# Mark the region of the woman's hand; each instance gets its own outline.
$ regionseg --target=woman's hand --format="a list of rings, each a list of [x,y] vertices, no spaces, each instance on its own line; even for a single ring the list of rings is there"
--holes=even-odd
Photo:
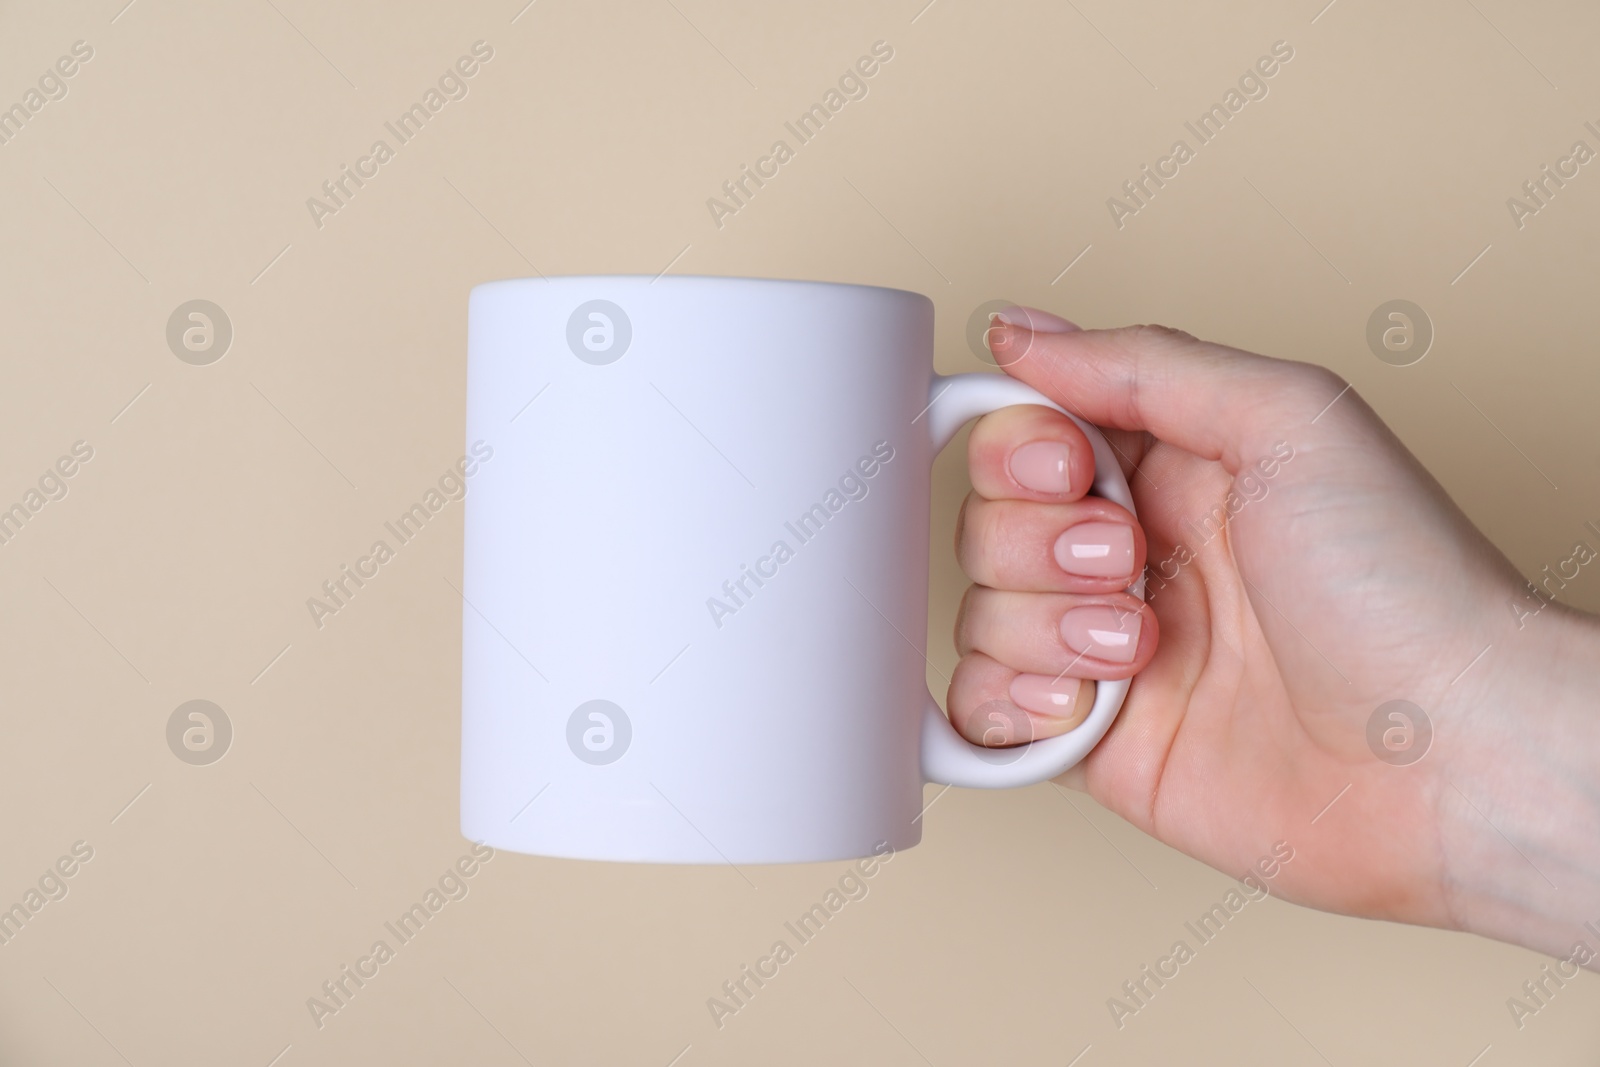
[[[1062,779],[1161,840],[1239,878],[1285,842],[1294,852],[1270,883],[1288,899],[1338,912],[1481,932],[1565,954],[1585,917],[1600,920],[1600,808],[1592,785],[1600,738],[1593,709],[1600,644],[1593,621],[1540,599],[1356,393],[1330,371],[1217,346],[1159,326],[1086,331],[1047,313],[1012,308],[990,329],[990,346],[1002,368],[1106,431],[1133,489],[1139,519],[1088,492],[1094,454],[1072,421],[1045,407],[1010,408],[982,418],[969,437],[972,492],[963,508],[957,555],[974,584],[956,623],[960,662],[949,693],[950,718],[968,739],[984,744],[995,700],[1024,708],[1041,738],[1079,723],[1092,702],[1092,680],[1137,676],[1115,725],[1093,753]],[[1380,715],[1375,748],[1368,727],[1381,705],[1401,699],[1421,708],[1428,722]],[[1148,604],[1120,591],[1148,565]]]

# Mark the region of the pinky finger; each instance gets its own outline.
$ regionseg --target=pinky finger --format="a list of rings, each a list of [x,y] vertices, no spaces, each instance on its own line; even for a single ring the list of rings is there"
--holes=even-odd
[[[1063,734],[1081,723],[1094,703],[1095,683],[1089,680],[1020,673],[981,652],[972,652],[962,658],[954,673],[948,695],[949,718],[959,733],[972,743],[992,747],[1004,747]]]

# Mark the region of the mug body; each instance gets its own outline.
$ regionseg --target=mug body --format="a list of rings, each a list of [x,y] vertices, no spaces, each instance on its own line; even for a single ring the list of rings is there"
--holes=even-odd
[[[927,699],[924,679],[931,445],[926,408],[932,372],[933,305],[922,295],[875,287],[755,279],[635,276],[505,280],[476,286],[469,302],[467,445],[491,449],[466,497],[463,626],[462,833],[495,848],[542,855],[629,861],[750,864],[851,858],[918,842],[923,778],[917,737]]]

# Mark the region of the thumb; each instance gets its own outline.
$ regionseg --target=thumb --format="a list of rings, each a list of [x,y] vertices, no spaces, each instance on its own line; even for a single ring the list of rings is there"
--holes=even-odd
[[[1026,308],[1011,308],[1001,312],[988,332],[991,349],[1004,372],[1034,387],[1085,420],[1105,427],[1144,432],[1204,458],[1220,461],[1235,474],[1291,431],[1305,429],[1350,387],[1336,375],[1316,365],[1270,358],[1199,340],[1181,331],[1154,325],[1138,325],[1102,330],[1084,330],[1054,315]]]

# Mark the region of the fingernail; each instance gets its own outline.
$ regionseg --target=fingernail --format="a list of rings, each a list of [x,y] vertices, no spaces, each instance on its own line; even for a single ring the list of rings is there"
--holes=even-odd
[[[1125,524],[1091,520],[1073,525],[1060,535],[1054,545],[1054,559],[1064,571],[1079,576],[1103,578],[1126,577],[1133,575],[1135,554],[1132,528]]]
[[[1042,333],[1064,333],[1078,331],[1080,327],[1066,319],[1048,312],[1020,306],[1010,306],[996,313],[994,317],[1005,323]]]
[[[1014,479],[1024,487],[1043,493],[1065,493],[1071,490],[1069,465],[1072,451],[1065,443],[1050,441],[1036,441],[1023,445],[1014,451],[1009,461],[1009,469]]]
[[[1125,612],[1107,605],[1087,605],[1071,609],[1065,613],[1060,623],[1061,637],[1074,652],[1115,663],[1131,663],[1137,652],[1142,620],[1140,612]]]
[[[1080,680],[1068,678],[1058,680],[1050,676],[1024,673],[1016,675],[1009,688],[1009,694],[1013,703],[1029,712],[1058,719],[1068,719],[1073,718],[1081,686]]]

